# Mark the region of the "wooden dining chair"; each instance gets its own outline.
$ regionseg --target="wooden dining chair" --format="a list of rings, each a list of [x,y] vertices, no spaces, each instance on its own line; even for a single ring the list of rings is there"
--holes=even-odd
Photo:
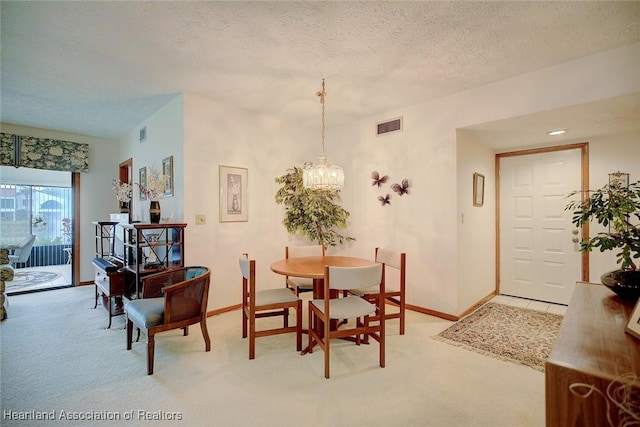
[[[398,271],[398,278],[391,286],[388,279],[385,289],[385,301],[397,307],[398,311],[385,311],[385,320],[394,319],[399,319],[399,335],[405,335],[405,316],[406,306],[405,299],[406,277],[406,253],[375,247],[375,261],[379,263],[384,263],[386,267],[390,267]],[[349,292],[372,302],[377,301],[378,297],[378,287],[374,287],[366,289],[364,288],[350,290]],[[376,321],[380,319],[379,314],[374,316],[370,316],[369,321]]]
[[[324,352],[324,374],[327,380],[330,376],[330,343],[332,339],[338,338],[355,337],[356,343],[360,344],[360,336],[373,337],[379,344],[379,363],[381,367],[385,367],[385,322],[378,322],[370,323],[367,317],[378,312],[384,317],[385,304],[383,296],[385,292],[385,264],[374,264],[366,267],[333,267],[325,266],[324,275],[324,294],[323,299],[314,299],[309,302],[309,325],[322,325],[318,328],[309,328],[309,353],[313,353],[313,347],[317,343]],[[378,301],[374,304],[357,296],[338,297],[340,291],[361,288],[369,288],[374,286],[378,287]],[[331,320],[340,320],[342,319],[354,319],[354,327],[348,324],[336,329],[330,327]]]
[[[245,255],[238,260],[242,277],[242,338],[249,336],[249,359],[255,359],[255,342],[256,338],[288,333],[296,333],[296,350],[301,352],[302,346],[302,300],[289,289],[285,288],[270,289],[257,291],[255,276],[255,260],[251,260]],[[274,327],[267,329],[257,330],[256,319],[266,317],[273,317],[276,316],[283,316],[283,327]],[[289,326],[289,311],[292,307],[296,312],[296,326]]]
[[[322,245],[304,245],[300,246],[285,246],[285,258],[307,257],[314,256],[325,256],[325,247]],[[309,278],[305,278],[286,276],[286,286],[293,290],[298,297],[303,292],[308,292],[313,291],[313,279]]]

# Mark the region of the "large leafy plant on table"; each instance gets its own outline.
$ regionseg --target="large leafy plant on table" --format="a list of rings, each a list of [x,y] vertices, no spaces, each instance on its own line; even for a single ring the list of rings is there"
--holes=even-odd
[[[583,239],[580,244],[581,251],[587,252],[597,248],[601,252],[616,250],[617,263],[621,265],[618,270],[606,273],[601,278],[602,282],[624,298],[635,300],[640,296],[640,273],[638,260],[640,256],[640,181],[626,185],[621,185],[615,180],[597,190],[588,190],[588,196],[581,201],[572,201],[566,206],[566,210],[573,210],[572,223],[580,227],[592,221],[609,228],[607,232],[600,232],[593,236]],[[568,198],[582,192],[573,191]]]
[[[275,179],[275,183],[282,184],[275,196],[276,203],[285,205],[285,216],[283,224],[291,235],[300,234],[310,240],[326,247],[335,246],[354,239],[339,231],[347,228],[347,223],[350,213],[339,205],[340,197],[339,190],[311,190],[303,187],[303,168],[294,166],[283,175]]]

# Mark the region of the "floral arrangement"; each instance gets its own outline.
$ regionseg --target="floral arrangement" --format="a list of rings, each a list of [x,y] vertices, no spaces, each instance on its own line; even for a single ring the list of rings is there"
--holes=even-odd
[[[165,175],[160,176],[160,173],[155,169],[151,168],[147,178],[147,183],[145,185],[138,183],[141,193],[145,194],[149,200],[156,201],[163,198],[166,189],[167,183],[169,177]]]
[[[114,179],[112,182],[114,192],[118,201],[122,202],[127,203],[131,200],[133,187],[130,183],[123,183],[119,180]]]

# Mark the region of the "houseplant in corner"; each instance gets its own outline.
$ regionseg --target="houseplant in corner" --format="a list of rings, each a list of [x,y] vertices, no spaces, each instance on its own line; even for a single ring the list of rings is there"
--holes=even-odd
[[[608,232],[599,232],[592,237],[584,238],[580,244],[580,251],[590,251],[597,247],[602,252],[609,250],[617,250],[616,256],[621,268],[601,275],[601,281],[624,299],[637,300],[640,295],[640,273],[638,260],[640,256],[640,181],[626,185],[614,177],[627,174],[610,174],[615,178],[598,190],[589,190],[588,196],[582,201],[572,201],[565,208],[573,211],[572,223],[579,227],[594,220],[599,224],[608,228]],[[568,196],[570,197],[581,192],[575,191]]]
[[[303,168],[294,166],[292,169],[288,169],[286,174],[276,178],[275,182],[283,186],[276,192],[275,199],[277,204],[284,204],[286,209],[283,223],[290,234],[300,234],[312,241],[325,246],[335,246],[349,240],[356,240],[339,232],[338,229],[346,229],[349,213],[337,203],[340,198],[338,190],[311,190],[303,187]]]

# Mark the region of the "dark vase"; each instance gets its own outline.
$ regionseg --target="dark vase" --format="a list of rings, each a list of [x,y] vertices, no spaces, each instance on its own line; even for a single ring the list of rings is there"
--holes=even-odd
[[[120,204],[120,212],[123,213],[128,213],[129,211],[129,202],[121,201]]]
[[[156,224],[160,222],[161,214],[161,210],[159,201],[151,201],[150,204],[149,212],[150,216],[150,223],[154,223]]]
[[[603,274],[600,281],[623,299],[633,302],[637,301],[640,297],[640,271],[622,270],[616,270]]]

